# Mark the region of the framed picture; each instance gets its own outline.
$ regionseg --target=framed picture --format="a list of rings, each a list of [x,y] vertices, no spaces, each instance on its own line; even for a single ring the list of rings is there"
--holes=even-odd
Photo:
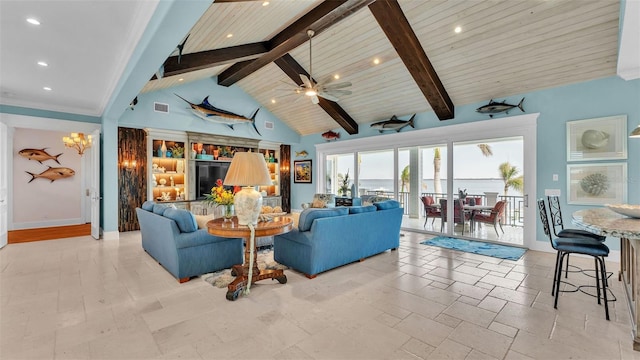
[[[312,160],[299,160],[294,162],[294,183],[312,183]]]
[[[627,115],[618,115],[609,117],[597,118],[584,120],[570,121],[566,123],[567,129],[567,161],[615,160],[627,159]]]
[[[592,205],[619,204],[627,202],[627,163],[596,163],[594,164],[567,164],[568,198],[568,204],[588,204]]]

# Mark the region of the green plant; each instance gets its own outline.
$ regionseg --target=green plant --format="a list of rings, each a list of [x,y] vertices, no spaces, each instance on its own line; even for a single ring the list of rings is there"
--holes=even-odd
[[[170,149],[172,153],[172,157],[177,158],[182,158],[184,154],[184,148],[180,146],[176,145],[175,145]]]

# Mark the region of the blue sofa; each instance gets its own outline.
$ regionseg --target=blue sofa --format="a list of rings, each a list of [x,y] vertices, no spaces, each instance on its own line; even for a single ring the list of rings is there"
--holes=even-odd
[[[298,228],[287,233],[275,236],[274,241],[274,259],[279,263],[301,272],[309,278],[313,278],[319,273],[389,250],[398,249],[403,210],[396,200],[388,200],[365,206],[339,207],[333,208],[309,208],[301,212],[298,222]]]
[[[186,282],[192,277],[228,268],[234,265],[243,263],[243,240],[239,238],[224,238],[211,235],[204,229],[198,229],[194,215],[186,210],[173,208],[163,204],[157,204],[152,201],[146,201],[141,208],[136,208],[142,239],[142,248],[157,261],[181,283]]]

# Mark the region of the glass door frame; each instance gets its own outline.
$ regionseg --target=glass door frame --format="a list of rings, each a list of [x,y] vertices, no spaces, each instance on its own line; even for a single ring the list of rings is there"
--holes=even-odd
[[[453,189],[453,143],[505,137],[522,136],[525,151],[523,162],[525,178],[524,198],[525,203],[524,214],[524,237],[523,246],[528,248],[535,247],[536,237],[536,223],[537,210],[535,205],[536,191],[536,176],[537,159],[536,155],[537,133],[537,120],[540,113],[534,113],[495,119],[478,120],[454,125],[447,125],[399,133],[368,137],[329,143],[316,144],[316,158],[318,163],[316,178],[316,190],[320,192],[320,179],[325,179],[325,160],[327,155],[342,154],[349,152],[354,153],[354,169],[357,165],[358,152],[394,149],[394,179],[398,180],[397,157],[398,149],[414,146],[428,146],[432,144],[447,144],[447,189]],[[447,222],[447,233],[453,233],[453,222]],[[453,191],[448,191],[449,204],[453,202]],[[454,208],[450,207],[448,217],[452,218]],[[397,198],[397,183],[393,191]]]

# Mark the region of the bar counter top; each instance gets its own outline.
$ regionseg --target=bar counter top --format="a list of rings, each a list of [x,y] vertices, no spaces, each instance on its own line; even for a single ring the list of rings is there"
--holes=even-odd
[[[581,228],[596,234],[615,237],[640,240],[640,219],[631,218],[617,213],[607,208],[591,208],[574,212],[572,216],[572,223]]]

